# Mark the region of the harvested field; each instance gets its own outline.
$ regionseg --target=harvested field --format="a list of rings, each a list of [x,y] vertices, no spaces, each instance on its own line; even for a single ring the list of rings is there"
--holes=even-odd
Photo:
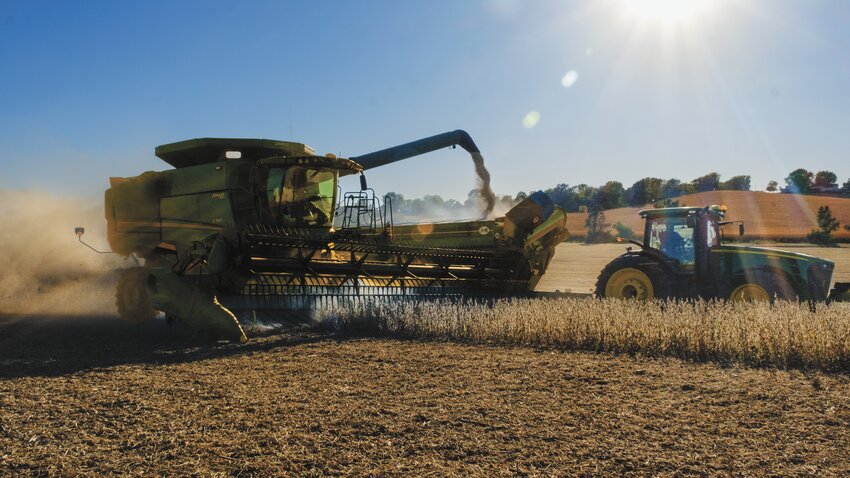
[[[686,206],[725,205],[729,208],[727,220],[743,220],[746,224],[746,237],[750,240],[803,240],[810,231],[817,228],[816,216],[818,207],[827,205],[837,220],[844,224],[850,224],[850,198],[846,198],[747,191],[732,191],[724,190],[692,194],[674,198],[681,205]],[[638,235],[642,233],[642,222],[638,214],[641,209],[651,208],[652,204],[637,208],[621,208],[605,211],[605,222],[612,224],[619,222],[633,229]],[[568,213],[568,228],[575,237],[584,237],[586,213]],[[834,237],[846,240],[850,238],[850,232],[842,228],[834,233]]]
[[[850,441],[850,382],[845,376],[758,369],[725,368],[669,360],[541,350],[529,347],[482,346],[382,339],[347,339],[312,333],[289,333],[262,338],[243,346],[204,344],[167,334],[163,326],[135,329],[110,319],[30,318],[28,326],[6,318],[0,325],[2,364],[0,379],[0,475],[100,475],[104,474],[241,476],[296,475],[550,476],[567,475],[723,475],[843,476],[850,472],[845,452]]]
[[[544,316],[526,328],[507,329],[517,345],[492,343],[492,338],[432,334],[425,340],[357,336],[314,331],[293,331],[256,338],[244,346],[210,343],[157,322],[143,327],[128,325],[111,316],[17,316],[0,317],[0,476],[153,475],[250,476],[288,475],[303,476],[470,476],[657,475],[668,476],[846,476],[850,471],[845,452],[850,444],[850,380],[846,374],[794,369],[744,367],[747,360],[699,363],[664,357],[590,352],[567,350],[581,346],[556,343],[559,322]],[[624,247],[565,244],[560,247],[546,288],[589,290],[600,268]],[[753,336],[777,345],[775,358],[798,338],[787,329],[774,332],[765,327]],[[833,253],[846,262],[847,249],[813,249],[817,256]],[[651,334],[618,335],[616,340],[652,340]],[[532,341],[521,334],[555,327]],[[483,326],[485,317],[466,311]],[[788,317],[807,319],[803,309]],[[850,269],[840,262],[836,268],[845,275]],[[633,313],[627,319],[637,323],[642,316]]]

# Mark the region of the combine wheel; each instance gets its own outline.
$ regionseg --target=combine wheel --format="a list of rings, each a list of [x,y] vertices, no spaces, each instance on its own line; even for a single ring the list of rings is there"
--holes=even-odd
[[[762,271],[755,271],[744,276],[740,276],[724,289],[723,297],[734,302],[750,302],[768,301],[772,303],[777,299],[786,300],[796,300],[797,296],[784,274],[780,272]]]
[[[120,316],[124,319],[134,323],[143,323],[148,322],[154,319],[157,312],[152,306],[151,299],[146,286],[146,282],[149,271],[145,268],[137,267],[131,269],[125,270],[120,279],[117,287],[116,296],[116,303]]]
[[[596,297],[603,298],[636,299],[640,300],[665,299],[671,297],[672,293],[671,282],[664,270],[657,264],[642,256],[636,255],[624,255],[614,260],[605,267],[599,276],[596,285]]]

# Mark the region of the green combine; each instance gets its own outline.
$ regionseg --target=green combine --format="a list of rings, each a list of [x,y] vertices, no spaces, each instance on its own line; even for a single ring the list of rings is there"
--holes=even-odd
[[[458,130],[349,159],[319,155],[305,144],[273,140],[209,138],[188,140],[156,147],[155,155],[174,168],[159,172],[147,172],[132,178],[113,178],[104,198],[109,243],[114,253],[137,258],[140,266],[125,271],[117,287],[117,306],[122,317],[139,322],[153,319],[159,310],[171,321],[179,321],[222,338],[243,342],[248,340],[240,324],[272,318],[281,322],[303,323],[315,307],[379,296],[415,298],[522,295],[532,292],[552,259],[556,245],[568,237],[565,214],[543,193],[534,193],[502,217],[465,222],[399,225],[393,223],[391,199],[378,197],[367,185],[363,171],[446,147],[460,146],[471,154],[488,192],[490,183],[479,150],[467,132]],[[345,175],[360,175],[361,190],[341,195],[337,180]]]

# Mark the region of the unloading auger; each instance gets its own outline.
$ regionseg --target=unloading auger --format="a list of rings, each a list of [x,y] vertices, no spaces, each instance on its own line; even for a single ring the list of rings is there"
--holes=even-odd
[[[371,298],[411,298],[525,295],[532,292],[553,257],[555,246],[568,237],[565,213],[543,192],[534,193],[501,217],[486,219],[492,208],[492,193],[479,149],[465,131],[457,130],[348,159],[319,155],[302,143],[257,139],[201,138],[158,146],[154,154],[175,168],[128,178],[110,178],[111,187],[104,194],[109,243],[115,253],[138,258],[144,264],[125,271],[117,286],[117,305],[121,316],[136,322],[151,320],[161,310],[168,318],[227,339],[244,342],[247,338],[240,323],[271,319],[295,324],[309,321],[309,311],[330,304]],[[382,200],[367,186],[363,171],[447,147],[460,146],[472,155],[480,180],[486,218],[475,221],[394,225],[391,196]],[[339,196],[338,178],[360,173],[361,190]]]

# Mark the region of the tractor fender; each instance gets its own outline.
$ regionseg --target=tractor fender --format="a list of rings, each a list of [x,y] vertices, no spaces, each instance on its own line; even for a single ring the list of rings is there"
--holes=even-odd
[[[850,283],[843,282],[845,283],[835,283],[835,287],[831,291],[828,298],[828,302],[850,302]]]

